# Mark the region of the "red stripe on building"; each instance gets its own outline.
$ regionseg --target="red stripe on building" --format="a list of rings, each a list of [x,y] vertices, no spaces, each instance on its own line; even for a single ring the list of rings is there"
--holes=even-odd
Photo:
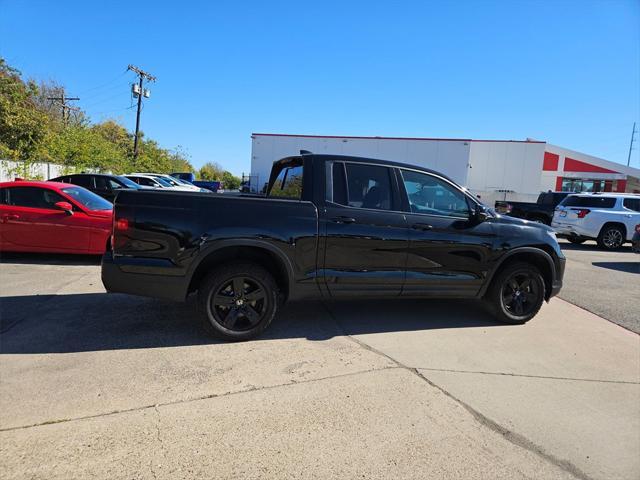
[[[562,189],[563,177],[557,177],[556,182],[556,186],[555,190],[558,191],[562,191]]]
[[[548,152],[544,152],[543,171],[557,171],[559,162],[559,155]]]
[[[626,180],[617,180],[616,185],[616,191],[619,192],[625,192],[626,186]]]
[[[567,157],[566,156],[564,164],[564,171],[571,172],[582,172],[605,173],[619,173],[619,172],[608,169],[601,167]]]

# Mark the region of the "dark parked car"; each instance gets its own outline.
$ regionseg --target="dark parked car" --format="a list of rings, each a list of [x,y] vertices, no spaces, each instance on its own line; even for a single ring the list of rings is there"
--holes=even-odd
[[[566,197],[573,192],[554,192],[550,191],[541,193],[535,203],[526,202],[498,201],[495,202],[495,210],[500,213],[515,217],[550,225],[553,218],[555,207]]]
[[[451,180],[437,172],[400,163],[343,156],[303,154],[274,162],[266,196],[220,196],[197,193],[125,191],[116,199],[112,249],[103,256],[102,279],[107,290],[184,301],[189,293],[197,291],[206,329],[227,340],[244,340],[256,336],[269,325],[283,301],[313,298],[368,297],[374,296],[484,298],[497,318],[508,323],[523,323],[535,316],[544,301],[557,294],[561,288],[565,261],[553,231],[547,226],[495,214]]]
[[[81,186],[90,191],[108,200],[113,203],[116,196],[120,191],[128,189],[135,190],[141,188],[135,183],[123,176],[104,174],[72,174],[58,177],[50,180],[54,182],[69,183]]]
[[[640,224],[639,224],[635,226],[635,232],[632,238],[632,251],[640,254]]]

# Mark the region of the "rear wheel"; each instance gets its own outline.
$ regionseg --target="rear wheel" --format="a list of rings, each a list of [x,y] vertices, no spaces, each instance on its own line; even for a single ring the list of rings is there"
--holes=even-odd
[[[531,264],[523,262],[517,262],[507,266],[497,273],[489,289],[485,298],[491,311],[496,318],[506,323],[519,324],[525,323],[536,315],[544,301],[545,291],[544,281],[538,268]]]
[[[605,225],[602,229],[598,237],[597,242],[600,248],[608,250],[614,250],[620,248],[624,242],[624,232],[621,226],[615,225]]]
[[[261,266],[249,263],[223,266],[212,272],[203,282],[198,294],[199,305],[202,312],[205,330],[217,337],[225,340],[236,341],[248,340],[255,337],[264,331],[273,319],[277,311],[278,288],[272,276]]]

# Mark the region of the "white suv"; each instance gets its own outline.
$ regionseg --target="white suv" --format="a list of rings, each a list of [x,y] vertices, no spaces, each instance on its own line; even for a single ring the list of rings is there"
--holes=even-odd
[[[600,247],[609,250],[617,249],[624,243],[633,239],[635,227],[640,221],[640,195],[630,194],[595,193],[593,194],[573,194],[568,196],[556,207],[551,225],[558,236],[565,237],[573,243],[581,243],[589,239],[595,239]]]

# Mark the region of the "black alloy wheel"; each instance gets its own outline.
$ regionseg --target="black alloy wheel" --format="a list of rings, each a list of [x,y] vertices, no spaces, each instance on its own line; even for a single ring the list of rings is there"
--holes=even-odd
[[[497,272],[486,294],[485,299],[490,310],[497,319],[505,323],[518,324],[525,323],[536,315],[545,299],[545,283],[539,270],[535,265],[523,262],[515,262],[507,265]]]
[[[198,292],[200,308],[204,314],[204,327],[210,333],[219,338],[235,341],[247,340],[258,335],[270,324],[276,313],[279,294],[277,286],[273,278],[265,269],[258,265],[246,263],[224,265],[213,271],[203,282]]]
[[[521,317],[525,317],[535,308],[535,304],[539,296],[538,288],[534,280],[532,275],[526,272],[519,272],[511,275],[504,283],[502,289],[501,296],[503,307],[514,316]]]
[[[211,309],[217,321],[224,327],[234,331],[244,331],[252,329],[258,324],[266,309],[266,293],[264,287],[253,278],[242,275],[238,275],[223,283],[211,298]]]

